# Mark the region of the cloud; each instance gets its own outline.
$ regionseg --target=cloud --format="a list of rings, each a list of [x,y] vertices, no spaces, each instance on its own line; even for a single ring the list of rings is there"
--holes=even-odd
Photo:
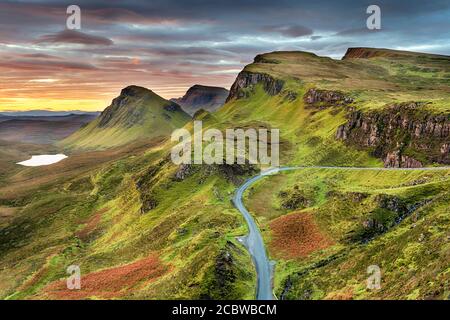
[[[87,63],[72,61],[61,61],[58,59],[53,60],[45,59],[44,60],[38,59],[9,59],[3,58],[0,62],[0,69],[4,69],[13,71],[20,70],[39,71],[39,70],[47,72],[48,71],[56,71],[58,72],[66,70],[69,71],[86,71],[98,69],[94,65]]]
[[[167,97],[182,95],[184,90],[195,83],[228,87],[235,80],[236,74],[258,54],[280,50],[300,50],[340,59],[348,47],[365,46],[399,48],[445,54],[449,54],[450,47],[447,43],[450,36],[449,20],[450,4],[449,0],[377,0],[382,12],[382,30],[373,32],[366,28],[368,2],[349,0],[332,1],[288,0],[238,0],[218,1],[196,0],[158,0],[146,1],[76,0],[81,9],[82,31],[65,31],[67,2],[62,0],[36,0],[0,1],[0,92],[7,87],[9,96],[14,95],[18,98],[47,98],[76,99],[80,98],[96,100],[100,97],[106,101],[98,106],[106,106],[121,88],[133,83],[148,87]],[[56,83],[36,82],[31,79],[60,79]]]
[[[56,56],[47,54],[39,53],[31,53],[27,54],[21,54],[18,56],[25,58],[43,59],[48,59],[52,60],[57,59],[62,59]]]
[[[265,26],[263,27],[263,31],[267,32],[276,33],[280,34],[286,37],[291,37],[295,38],[313,34],[313,30],[307,27],[300,25],[289,25],[285,26]]]
[[[74,44],[95,45],[99,45],[108,46],[113,44],[113,41],[108,38],[104,37],[91,35],[77,31],[73,30],[66,30],[53,34],[49,34],[41,36],[37,41],[37,43],[70,43]]]

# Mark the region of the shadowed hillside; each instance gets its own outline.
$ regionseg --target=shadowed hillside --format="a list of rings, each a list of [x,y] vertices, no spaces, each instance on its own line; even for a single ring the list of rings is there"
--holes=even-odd
[[[191,115],[191,116],[201,109],[209,112],[213,112],[220,108],[224,104],[227,97],[229,93],[226,89],[218,87],[205,86],[199,85],[195,85],[190,88],[183,97],[176,99],[170,99],[179,104],[183,109],[185,111]]]

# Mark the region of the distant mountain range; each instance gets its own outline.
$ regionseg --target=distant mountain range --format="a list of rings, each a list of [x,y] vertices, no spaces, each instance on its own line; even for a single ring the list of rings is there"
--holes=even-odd
[[[59,111],[56,116],[51,113],[32,113],[32,115],[28,112],[21,113],[15,112],[14,114],[0,115],[0,140],[15,142],[43,144],[52,144],[68,136],[96,118],[99,113],[88,113],[70,114],[63,115]]]
[[[199,85],[195,85],[190,88],[183,97],[179,98],[174,98],[170,100],[178,104],[182,107],[184,111],[193,116],[198,110],[203,109],[210,112],[214,112],[222,106],[223,106],[228,96],[229,92],[227,89],[220,87],[216,87]]]
[[[59,116],[78,115],[86,114],[93,115],[98,115],[101,113],[97,111],[96,112],[92,112],[77,110],[60,111],[42,110],[30,110],[28,111],[0,111],[0,117],[2,116],[15,117],[55,117]]]

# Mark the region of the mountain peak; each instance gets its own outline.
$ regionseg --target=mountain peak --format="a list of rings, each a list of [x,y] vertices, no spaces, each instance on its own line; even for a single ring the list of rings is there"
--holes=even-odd
[[[191,119],[189,115],[182,110],[180,106],[161,97],[149,89],[142,87],[133,85],[122,89],[120,95],[112,100],[111,105],[106,108],[97,119],[64,140],[62,144],[71,148],[92,149],[102,149],[122,145],[138,139],[151,138],[159,136],[167,136],[175,129],[183,126]]]
[[[149,89],[147,89],[147,88],[135,85],[130,85],[121,90],[121,95],[128,96],[141,96],[149,94],[155,95],[155,93]]]
[[[191,91],[199,91],[199,90],[211,92],[222,92],[227,91],[225,88],[213,86],[206,86],[204,85],[196,84],[189,88],[187,92]]]

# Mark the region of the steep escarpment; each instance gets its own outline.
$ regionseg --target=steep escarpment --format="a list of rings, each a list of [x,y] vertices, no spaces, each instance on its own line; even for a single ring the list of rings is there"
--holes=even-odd
[[[176,99],[170,99],[174,102],[181,106],[183,110],[192,116],[201,109],[205,110],[209,112],[213,112],[220,108],[224,104],[227,97],[228,97],[229,91],[224,88],[218,87],[207,86],[199,85],[195,85],[190,88],[183,97]]]
[[[426,57],[431,57],[448,59],[448,56],[439,55],[424,53],[420,53],[405,51],[380,48],[358,47],[348,48],[345,54],[342,59],[344,60],[351,59],[363,59],[380,58],[378,57],[385,58],[403,58],[423,56]]]
[[[354,48],[348,48],[343,58],[342,57],[343,60],[350,59],[368,59],[378,57],[397,57],[408,53],[404,51],[390,50],[376,48],[356,47]]]
[[[230,89],[230,93],[226,101],[227,102],[233,99],[238,99],[250,96],[251,92],[257,84],[262,84],[264,91],[268,94],[273,96],[278,94],[282,90],[284,85],[284,81],[280,79],[277,79],[268,74],[262,73],[256,73],[247,71],[243,70],[245,71],[240,72],[237,78]]]
[[[364,113],[360,111],[354,111],[348,115],[348,122],[337,129],[336,138],[345,141],[347,144],[370,150],[372,154],[383,159],[386,167],[421,167],[426,164],[436,163],[449,164],[450,160],[449,150],[450,138],[450,114],[446,113],[435,114],[428,111],[424,103],[411,102],[391,105],[381,110]]]

